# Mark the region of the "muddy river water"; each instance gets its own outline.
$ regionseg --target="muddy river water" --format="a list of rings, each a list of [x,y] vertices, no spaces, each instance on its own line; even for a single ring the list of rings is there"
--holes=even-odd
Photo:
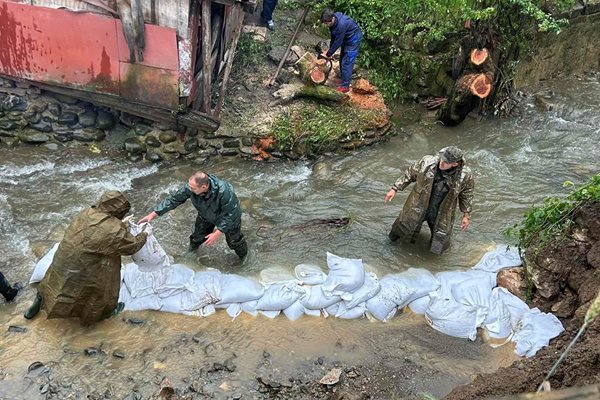
[[[549,196],[564,193],[563,181],[581,182],[600,170],[600,84],[596,76],[551,83],[552,111],[544,111],[533,97],[523,99],[522,115],[510,119],[468,120],[458,128],[446,129],[427,118],[403,128],[406,133],[392,138],[389,142],[341,156],[324,157],[320,160],[276,163],[253,163],[235,159],[209,163],[200,168],[232,182],[244,208],[243,227],[251,247],[251,255],[241,266],[223,241],[201,252],[198,260],[184,253],[194,213],[190,203],[154,221],[155,234],[170,255],[196,269],[210,267],[255,277],[267,266],[290,271],[298,263],[314,263],[325,267],[326,250],[345,257],[360,258],[380,276],[412,267],[425,267],[433,272],[471,267],[486,251],[502,241],[501,230],[516,222],[529,206]],[[39,318],[27,323],[21,316],[35,293],[30,286],[11,304],[0,304],[0,398],[43,398],[37,382],[26,370],[36,360],[46,365],[57,397],[123,398],[136,392],[145,398],[158,390],[158,382],[166,375],[176,388],[191,386],[198,369],[232,359],[236,371],[216,371],[213,379],[202,383],[216,397],[258,396],[256,377],[267,362],[272,378],[284,382],[304,373],[316,380],[333,366],[378,365],[387,389],[373,395],[380,398],[402,398],[427,393],[441,397],[457,385],[468,382],[472,374],[492,371],[515,360],[511,344],[496,349],[481,341],[472,342],[441,335],[428,326],[422,317],[404,313],[385,324],[359,320],[348,321],[308,317],[290,323],[283,315],[274,320],[243,315],[233,321],[222,311],[206,319],[155,312],[126,313],[86,329],[74,322]],[[86,147],[54,149],[22,147],[10,149],[0,146],[0,269],[12,281],[27,282],[35,261],[61,236],[74,213],[95,202],[104,190],[117,189],[125,192],[133,206],[132,213],[140,218],[199,167],[183,163],[167,166],[128,163],[123,158],[91,153]],[[462,147],[477,182],[471,228],[465,233],[456,232],[452,248],[440,258],[426,252],[427,236],[424,228],[420,245],[391,245],[386,234],[409,192],[400,192],[391,204],[384,204],[383,196],[402,170],[420,157],[452,144]],[[315,227],[301,230],[296,226],[313,218],[350,217],[351,223],[343,228]],[[25,333],[7,332],[9,324],[27,328]],[[99,348],[99,354],[85,355],[84,348]]]

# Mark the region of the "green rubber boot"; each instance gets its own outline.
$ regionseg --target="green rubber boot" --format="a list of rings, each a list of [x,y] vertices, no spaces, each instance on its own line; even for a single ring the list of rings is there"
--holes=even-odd
[[[24,314],[24,318],[30,320],[28,319],[33,319],[39,312],[41,308],[42,302],[42,297],[38,290],[36,294],[34,301],[30,307],[28,308]]]

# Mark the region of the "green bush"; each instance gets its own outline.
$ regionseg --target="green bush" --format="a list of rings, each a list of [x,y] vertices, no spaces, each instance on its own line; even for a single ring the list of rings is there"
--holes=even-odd
[[[521,249],[525,249],[535,245],[535,253],[551,240],[557,237],[564,236],[574,225],[573,216],[576,209],[582,204],[589,201],[600,201],[600,173],[590,179],[587,183],[577,188],[564,198],[552,197],[547,198],[542,205],[533,207],[525,213],[523,220],[503,232],[506,238]],[[573,182],[565,182],[565,186],[573,186]]]
[[[349,14],[360,26],[364,34],[363,46],[358,61],[359,65],[369,70],[371,74],[370,78],[380,89],[387,99],[406,97],[420,73],[421,64],[418,58],[432,44],[442,42],[450,35],[461,31],[465,20],[483,21],[501,34],[504,45],[508,47],[515,43],[522,45],[535,30],[558,32],[563,21],[557,21],[541,8],[551,5],[553,10],[561,10],[572,6],[574,0],[560,0],[553,2],[541,0],[343,0],[312,0],[318,12],[326,7]]]

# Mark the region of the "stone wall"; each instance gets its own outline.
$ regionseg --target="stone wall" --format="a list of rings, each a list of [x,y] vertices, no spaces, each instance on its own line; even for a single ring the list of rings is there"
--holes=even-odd
[[[592,70],[600,70],[600,13],[600,0],[590,0],[585,7],[578,3],[572,12],[562,16],[569,19],[569,24],[557,35],[545,33],[540,33],[537,38],[529,53],[522,55],[516,70],[514,80],[515,86],[519,89],[534,85],[543,80],[552,79],[564,76],[586,72]]]
[[[0,146],[41,145],[58,146],[94,145],[100,149],[119,149],[132,161],[146,160],[152,162],[181,159],[203,164],[208,158],[237,156],[259,160],[273,161],[284,158],[312,157],[317,155],[310,151],[283,151],[274,146],[265,146],[265,136],[259,132],[240,134],[240,129],[221,129],[211,134],[189,129],[184,132],[177,132],[164,125],[105,107],[99,107],[72,97],[44,91],[32,86],[0,78]],[[375,127],[371,130],[351,132],[332,147],[328,147],[326,151],[351,150],[385,140],[391,127],[387,121],[383,128]]]

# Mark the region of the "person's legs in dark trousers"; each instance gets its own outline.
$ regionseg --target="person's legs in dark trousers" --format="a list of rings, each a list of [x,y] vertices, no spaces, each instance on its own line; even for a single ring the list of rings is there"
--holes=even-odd
[[[19,290],[19,289],[16,284],[14,288],[13,288],[5,278],[3,274],[0,271],[0,292],[4,297],[7,302],[9,302],[13,300],[16,296]]]
[[[244,236],[241,231],[241,226],[239,226],[234,229],[226,233],[226,241],[229,248],[235,251],[235,252],[241,260],[246,256],[248,252],[248,248],[246,240]]]
[[[195,223],[193,227],[192,233],[189,238],[190,238],[189,251],[193,251],[197,250],[200,245],[206,240],[206,236],[214,231],[215,226],[212,224],[203,220],[199,214],[196,219]]]
[[[276,8],[278,1],[279,0],[263,0],[263,9],[261,15],[262,22],[266,24],[269,29],[274,29],[274,25],[272,20],[272,16],[275,8]]]
[[[357,38],[355,43],[342,47],[341,53],[340,64],[340,71],[342,80],[341,87],[348,89],[350,86],[355,61],[358,55],[361,43],[361,38]]]

